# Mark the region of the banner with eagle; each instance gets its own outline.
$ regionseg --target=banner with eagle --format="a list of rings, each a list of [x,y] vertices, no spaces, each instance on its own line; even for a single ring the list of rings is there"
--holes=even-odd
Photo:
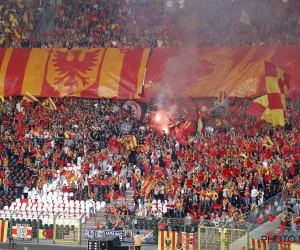
[[[27,92],[36,97],[55,97],[74,96],[92,98],[139,99],[142,92],[142,88],[145,71],[149,56],[150,49],[137,49],[125,51],[115,48],[71,49],[39,49],[35,48],[29,49],[10,49],[1,49],[0,54],[0,76],[2,80],[0,84],[0,94],[5,97],[12,96],[25,96]]]
[[[170,231],[159,231],[158,240],[158,250],[172,250],[176,249],[178,238],[178,232]]]
[[[156,97],[165,92],[167,97],[174,98],[179,97],[186,98],[186,96],[195,97],[217,97],[221,91],[228,96],[243,98],[248,97],[259,96],[266,93],[266,85],[262,84],[265,80],[265,72],[264,61],[271,62],[289,74],[293,82],[290,87],[289,95],[300,96],[300,72],[298,69],[300,66],[300,45],[280,45],[267,47],[259,46],[221,47],[211,47],[169,48],[155,48],[150,56],[144,81],[144,95],[148,98]]]

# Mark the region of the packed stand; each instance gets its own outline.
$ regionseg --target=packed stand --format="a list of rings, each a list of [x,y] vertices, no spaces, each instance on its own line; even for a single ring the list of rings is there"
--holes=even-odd
[[[299,22],[300,6],[299,1],[291,0],[287,2],[273,0],[237,1],[186,0],[183,2],[179,1],[178,5],[171,11],[165,10],[164,1],[158,0],[136,1],[116,1],[87,1],[73,2],[67,1],[57,9],[55,17],[55,26],[49,36],[49,43],[44,44],[43,47],[63,47],[68,48],[89,47],[124,48],[128,49],[141,48],[196,46],[234,46],[284,44],[299,44]]]
[[[107,206],[107,214],[116,217],[123,217],[122,222],[129,215],[141,217],[145,216],[156,218],[184,218],[188,221],[206,219],[214,223],[220,223],[239,218],[247,211],[251,212],[251,223],[257,223],[259,216],[255,211],[266,201],[284,190],[290,198],[298,201],[299,151],[299,124],[299,100],[295,103],[288,101],[287,124],[285,128],[276,128],[244,114],[250,100],[231,98],[231,116],[220,123],[213,119],[204,111],[199,112],[204,124],[202,135],[196,132],[196,121],[194,132],[189,136],[184,136],[179,128],[188,118],[188,114],[193,114],[197,108],[214,106],[213,99],[195,101],[174,99],[168,105],[176,104],[178,108],[173,118],[169,131],[162,132],[155,121],[155,115],[159,110],[155,99],[149,102],[145,122],[143,126],[121,109],[122,101],[99,99],[95,100],[89,99],[70,98],[54,99],[57,107],[57,111],[47,111],[38,103],[20,103],[16,97],[2,104],[1,141],[1,208],[8,206],[16,199],[22,199],[25,203],[34,189],[41,198],[55,192],[73,194],[67,198],[76,201],[80,200],[88,202],[91,216],[95,213],[96,202],[104,202],[112,205]],[[132,121],[133,126],[131,135],[135,136],[138,146],[134,148],[128,148],[124,139],[120,134],[119,124],[124,121]],[[134,189],[133,203],[118,203],[118,199],[125,196],[129,188]],[[150,190],[145,192],[145,181],[150,175],[154,180]],[[121,226],[116,219],[114,226]],[[299,215],[298,208],[295,215]]]
[[[49,5],[48,0],[18,1],[2,0],[0,3],[0,46],[3,48],[13,47],[14,48],[30,48],[35,46],[37,42],[39,43],[41,42],[36,40],[33,33],[42,18],[48,14]]]

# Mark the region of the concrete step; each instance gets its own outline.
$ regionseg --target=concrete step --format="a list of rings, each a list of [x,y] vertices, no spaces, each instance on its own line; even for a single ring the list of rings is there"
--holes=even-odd
[[[102,209],[96,213],[95,216],[94,216],[86,221],[84,225],[82,225],[81,232],[81,243],[82,245],[86,245],[88,241],[89,240],[85,238],[85,229],[96,229],[97,225],[97,222],[99,222],[103,225],[106,225],[105,209]],[[111,205],[124,203],[124,202],[128,204],[134,202],[133,198],[134,192],[133,190],[129,189],[126,192],[126,199],[125,197],[121,197],[117,200],[116,200],[111,201]]]

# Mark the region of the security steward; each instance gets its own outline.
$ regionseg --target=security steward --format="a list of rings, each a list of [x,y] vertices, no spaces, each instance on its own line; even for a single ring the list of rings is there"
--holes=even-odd
[[[135,234],[137,234],[134,238],[134,244],[135,250],[141,250],[142,242],[142,237],[138,234],[140,234],[138,230],[137,233]]]

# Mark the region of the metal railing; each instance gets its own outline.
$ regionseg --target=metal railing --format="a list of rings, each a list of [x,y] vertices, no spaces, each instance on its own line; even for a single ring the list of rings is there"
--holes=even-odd
[[[265,201],[263,204],[257,206],[257,208],[253,210],[251,210],[236,218],[225,223],[223,227],[227,228],[231,228],[246,229],[249,231],[253,230],[262,224],[266,223],[269,219],[269,215],[277,216],[282,213],[285,209],[285,205],[286,197],[290,197],[290,193],[285,190]]]

